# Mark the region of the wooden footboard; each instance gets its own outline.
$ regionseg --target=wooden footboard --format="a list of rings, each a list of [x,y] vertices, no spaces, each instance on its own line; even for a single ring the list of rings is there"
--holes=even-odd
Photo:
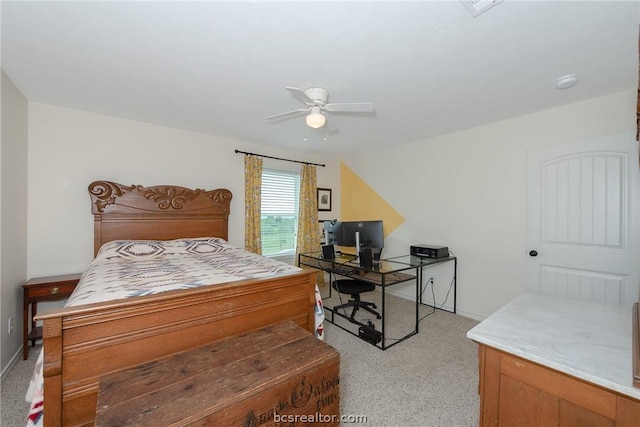
[[[98,382],[102,376],[234,335],[244,333],[290,319],[313,334],[314,328],[314,316],[316,271],[301,271],[276,278],[246,280],[185,290],[163,292],[159,294],[60,309],[37,317],[43,322],[45,395],[44,426],[61,426],[92,425],[95,416]]]

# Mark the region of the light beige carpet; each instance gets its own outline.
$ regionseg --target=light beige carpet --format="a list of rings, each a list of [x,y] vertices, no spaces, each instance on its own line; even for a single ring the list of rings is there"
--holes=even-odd
[[[478,323],[473,320],[441,311],[437,311],[420,322],[418,334],[388,349],[383,351],[327,322],[325,341],[340,352],[341,415],[361,415],[367,418],[365,423],[342,423],[355,426],[477,426],[479,413],[477,358],[476,345],[466,337],[466,332]],[[1,387],[0,427],[20,427],[25,426],[29,405],[23,400],[40,346],[32,349],[28,361],[19,360],[3,381]],[[389,309],[390,337],[397,331],[412,330],[414,316],[413,303],[399,298],[389,297]],[[420,317],[432,312],[431,308],[420,307]],[[357,313],[360,320],[375,319],[372,315]],[[378,296],[369,295],[373,300]]]
[[[479,426],[477,345],[466,337],[466,332],[479,322],[457,315],[437,310],[420,322],[418,334],[384,351],[327,322],[325,341],[340,352],[341,374],[341,415],[364,415],[367,419],[367,424],[347,424],[342,425],[402,426]],[[398,319],[404,317],[414,318],[414,303],[390,296],[389,323],[401,323]],[[431,308],[420,306],[420,317],[432,312]],[[375,318],[364,312],[355,316],[362,320]],[[402,329],[403,325],[399,324],[389,328],[393,331]],[[366,300],[376,300],[368,295]]]

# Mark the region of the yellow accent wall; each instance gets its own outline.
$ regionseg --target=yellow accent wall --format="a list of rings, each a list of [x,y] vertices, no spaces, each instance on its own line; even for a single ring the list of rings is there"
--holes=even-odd
[[[365,182],[341,161],[341,204],[340,221],[347,221],[370,220],[383,220],[385,237],[392,233],[397,227],[405,221],[405,218],[401,215]]]

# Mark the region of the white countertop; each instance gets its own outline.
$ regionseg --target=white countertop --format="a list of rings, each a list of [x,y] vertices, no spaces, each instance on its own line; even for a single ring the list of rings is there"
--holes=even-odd
[[[526,293],[514,299],[468,332],[466,336],[475,341],[529,360],[640,400],[640,388],[633,387],[632,354],[632,309],[561,297],[527,290]]]

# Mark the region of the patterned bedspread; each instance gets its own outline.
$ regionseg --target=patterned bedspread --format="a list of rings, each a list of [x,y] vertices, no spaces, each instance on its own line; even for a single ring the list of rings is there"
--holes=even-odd
[[[178,289],[186,289],[206,285],[231,282],[246,279],[271,277],[301,270],[297,267],[240,249],[219,238],[199,238],[168,241],[113,241],[103,245],[96,257],[83,274],[77,287],[67,302],[66,306],[73,306],[158,293]],[[42,421],[42,364],[38,363],[26,397],[32,404],[28,422],[28,426],[40,425]],[[315,334],[319,339],[323,339],[324,312],[318,288],[316,286]]]

